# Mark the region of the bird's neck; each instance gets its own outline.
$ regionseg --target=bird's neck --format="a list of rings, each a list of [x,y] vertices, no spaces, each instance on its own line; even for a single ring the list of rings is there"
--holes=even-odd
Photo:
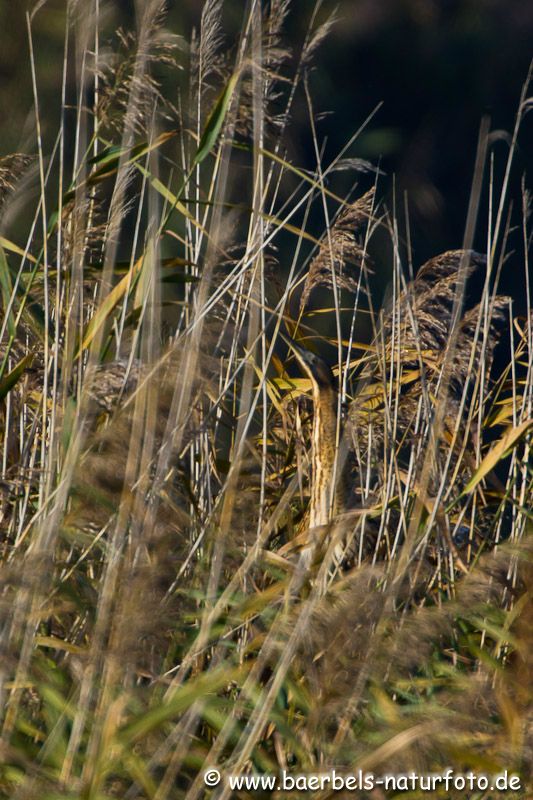
[[[338,435],[337,426],[337,397],[335,391],[322,389],[319,393],[315,393],[314,400],[315,411],[313,424],[312,453],[311,499],[310,508],[310,527],[328,524],[332,517],[339,509],[336,509],[336,486],[339,476],[335,474],[338,469],[336,465],[337,439]]]

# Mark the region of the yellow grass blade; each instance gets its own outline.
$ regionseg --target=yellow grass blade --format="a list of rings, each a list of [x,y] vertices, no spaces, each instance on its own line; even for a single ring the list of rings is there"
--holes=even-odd
[[[468,494],[476,487],[497,464],[501,460],[507,456],[533,424],[533,419],[529,419],[519,425],[508,430],[504,435],[491,449],[484,458],[475,472],[464,488],[461,496]]]
[[[133,265],[131,269],[107,295],[90,321],[88,325],[82,342],[76,356],[77,359],[90,345],[99,330],[115,307],[138,277],[142,268],[144,261],[144,253]]]

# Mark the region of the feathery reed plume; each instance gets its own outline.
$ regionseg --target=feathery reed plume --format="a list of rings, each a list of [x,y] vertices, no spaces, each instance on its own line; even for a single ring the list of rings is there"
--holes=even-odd
[[[356,292],[360,281],[361,271],[369,269],[369,259],[361,243],[361,239],[365,229],[372,220],[375,190],[373,187],[356,201],[342,210],[333,224],[329,235],[324,235],[320,243],[318,252],[311,262],[300,300],[300,313],[308,304],[311,292],[315,287],[336,285],[341,288]]]
[[[9,195],[14,191],[17,184],[29,167],[35,161],[34,157],[28,154],[20,153],[14,153],[0,158],[0,215]]]

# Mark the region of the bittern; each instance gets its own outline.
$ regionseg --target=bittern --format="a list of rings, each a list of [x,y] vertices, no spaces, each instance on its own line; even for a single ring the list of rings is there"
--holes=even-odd
[[[311,484],[308,523],[310,534],[310,543],[302,553],[302,561],[308,567],[313,554],[313,549],[317,542],[313,531],[329,524],[334,516],[343,510],[344,502],[343,482],[340,473],[342,466],[338,457],[338,397],[334,379],[331,369],[320,357],[292,341],[287,339],[296,357],[301,370],[311,380],[313,403],[313,421],[310,458],[311,466]]]

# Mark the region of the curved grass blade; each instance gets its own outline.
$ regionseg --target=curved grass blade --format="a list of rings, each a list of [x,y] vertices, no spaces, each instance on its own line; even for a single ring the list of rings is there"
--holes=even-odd
[[[24,373],[31,365],[34,356],[30,353],[22,358],[19,362],[5,377],[0,380],[0,400],[3,400],[18,382]]]
[[[240,72],[235,72],[231,77],[223,91],[219,97],[208,119],[199,143],[198,149],[194,157],[193,164],[193,168],[203,161],[213,148],[221,130],[224,121],[234,92],[240,76]]]
[[[99,330],[118,303],[131,286],[133,287],[140,274],[144,261],[144,255],[141,255],[128,272],[110,292],[105,298],[88,324],[83,340],[77,352],[76,357],[78,358],[84,350],[88,348]]]
[[[495,444],[483,459],[479,466],[463,489],[461,496],[471,493],[474,489],[502,459],[506,457],[517,444],[522,437],[533,425],[533,419],[529,419],[519,425],[507,430],[503,437]]]

